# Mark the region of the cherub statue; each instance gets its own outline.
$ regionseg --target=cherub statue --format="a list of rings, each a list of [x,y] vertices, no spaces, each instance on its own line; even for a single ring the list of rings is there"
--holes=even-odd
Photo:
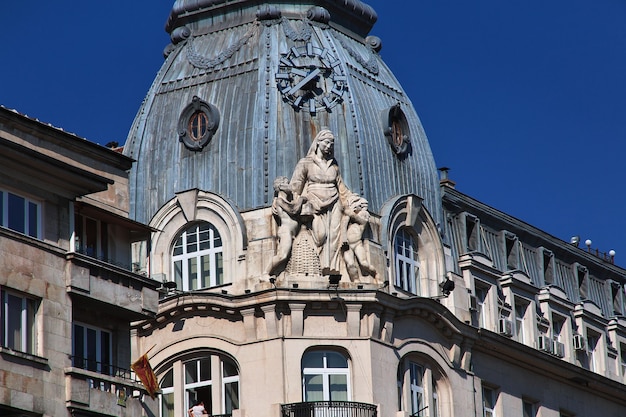
[[[276,268],[286,261],[291,252],[293,240],[300,228],[300,223],[296,217],[300,214],[303,205],[308,199],[304,196],[297,197],[296,201],[292,201],[293,197],[289,185],[289,178],[282,176],[278,176],[274,181],[275,196],[272,205],[272,212],[276,219],[278,226],[277,236],[278,240],[276,255],[272,257],[268,266],[265,271],[267,276],[275,274]]]
[[[363,233],[368,224],[370,217],[367,200],[359,196],[354,196],[349,199],[349,204],[344,210],[344,222],[345,238],[343,256],[347,269],[351,281],[358,281],[360,275],[359,266],[367,273],[378,280],[378,275],[375,269],[369,264],[362,239]]]

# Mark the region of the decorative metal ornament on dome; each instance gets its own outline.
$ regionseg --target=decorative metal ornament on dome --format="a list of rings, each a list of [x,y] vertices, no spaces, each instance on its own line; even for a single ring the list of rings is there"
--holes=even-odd
[[[281,54],[279,65],[275,78],[283,99],[298,110],[302,109],[314,114],[323,110],[329,111],[341,101],[344,93],[347,89],[347,78],[340,61],[326,48],[315,46],[308,41],[305,46],[291,48],[287,53]]]

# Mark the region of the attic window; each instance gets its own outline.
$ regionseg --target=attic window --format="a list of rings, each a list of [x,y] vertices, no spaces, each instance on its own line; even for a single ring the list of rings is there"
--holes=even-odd
[[[185,107],[180,116],[178,127],[179,140],[189,149],[195,151],[200,151],[203,147],[207,145],[217,130],[219,125],[219,113],[216,107],[199,99],[197,96],[194,96],[191,103]]]

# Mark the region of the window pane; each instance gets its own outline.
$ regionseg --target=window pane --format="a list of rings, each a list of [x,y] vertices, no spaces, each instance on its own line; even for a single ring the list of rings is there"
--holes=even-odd
[[[197,363],[198,362],[194,361],[193,362],[189,362],[185,364],[185,382],[186,384],[198,382],[198,376]]]
[[[335,375],[331,374],[329,377],[330,399],[332,401],[348,401],[347,390],[347,375]]]
[[[195,290],[199,288],[198,276],[197,265],[197,259],[198,258],[194,257],[188,259],[188,267],[189,289],[191,290]]]
[[[198,228],[194,227],[193,228],[188,230],[187,235],[187,253],[192,253],[197,251],[197,229]]]
[[[110,352],[109,348],[110,344],[110,334],[107,332],[101,332],[101,355],[100,362],[102,362],[102,373],[109,375],[113,374],[112,373]]]
[[[305,375],[305,401],[324,401],[323,392],[323,380],[322,375]]]
[[[23,351],[22,342],[22,298],[9,293],[7,294],[7,316],[5,320],[6,329],[6,343],[8,347],[18,351]]]
[[[179,260],[178,261],[174,261],[174,281],[176,282],[177,288],[182,290],[183,289],[182,282],[183,273],[182,268],[182,262],[183,261]]]
[[[225,413],[230,414],[232,410],[239,409],[239,393],[238,382],[229,383],[225,384],[224,388],[225,392]]]
[[[174,246],[173,254],[174,256],[179,255],[181,255],[183,252],[183,238],[182,236],[178,238]]]
[[[219,253],[216,253],[216,281],[215,285],[221,285],[224,283],[223,274],[224,276],[223,265],[223,257],[221,252],[217,252]]]
[[[236,365],[231,361],[227,359],[223,359],[223,376],[226,377],[234,376],[238,375],[238,371]]]
[[[28,202],[28,224],[29,226],[28,235],[32,237],[38,237],[39,233],[38,226],[38,205],[32,202]]]
[[[201,277],[200,288],[204,288],[211,285],[210,280],[210,267],[211,267],[210,263],[211,255],[205,255],[200,258],[201,266]]]
[[[22,197],[15,195],[11,193],[8,193],[8,227],[13,230],[23,233],[25,232],[25,201]]]
[[[78,325],[74,325],[74,351],[75,361],[74,366],[81,368],[84,368],[85,364],[83,359],[85,358],[84,341],[84,328]]]
[[[86,348],[88,363],[87,369],[94,371],[97,371],[97,342],[96,344],[97,337],[96,330],[87,328],[87,350]]]
[[[201,250],[205,250],[210,248],[210,236],[209,229],[207,228],[201,228],[199,232],[199,249]]]
[[[161,411],[162,409],[161,417],[175,417],[174,408],[174,393],[161,394]]]
[[[209,381],[212,379],[211,376],[211,361],[210,357],[208,358],[202,359],[199,361],[200,365],[200,381]]]
[[[327,367],[330,368],[348,368],[348,363],[346,358],[342,355],[336,352],[326,352],[327,358]]]
[[[302,364],[303,368],[323,368],[324,366],[323,357],[324,359],[324,352],[318,351],[312,351],[306,353],[303,358]]]
[[[163,388],[168,388],[173,387],[173,371],[171,368],[163,377],[160,385],[162,389]]]

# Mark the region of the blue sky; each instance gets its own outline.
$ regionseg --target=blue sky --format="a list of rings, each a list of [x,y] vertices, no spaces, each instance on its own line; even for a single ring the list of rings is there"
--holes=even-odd
[[[622,0],[536,0],[514,1],[490,0],[419,0],[407,1],[369,0],[380,17],[371,34],[381,37],[383,45],[381,54],[408,93],[422,121],[438,166],[447,166],[460,191],[567,241],[573,234],[593,241],[592,247],[605,252],[616,250],[616,264],[626,266],[626,165],[624,161],[626,139],[626,3]],[[4,1],[0,6],[0,104],[98,143],[124,142],[134,116],[163,60],[161,52],[170,40],[163,28],[173,1],[166,0],[50,1]]]

